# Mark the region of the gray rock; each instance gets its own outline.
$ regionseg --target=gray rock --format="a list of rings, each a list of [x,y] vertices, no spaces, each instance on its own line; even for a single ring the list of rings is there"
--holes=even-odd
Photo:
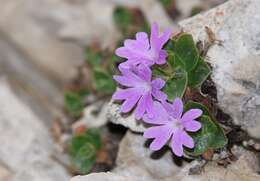
[[[162,153],[160,157],[158,154],[158,158],[150,158],[152,157],[157,157],[151,153],[154,153],[148,149],[145,145],[146,140],[139,134],[135,134],[129,131],[123,139],[120,146],[116,163],[117,167],[111,173],[107,173],[91,174],[84,177],[76,177],[70,181],[89,181],[98,179],[102,180],[103,179],[109,181],[114,179],[119,181],[124,180],[139,181],[151,181],[164,180],[167,178],[171,178],[175,175],[180,171],[181,167],[179,167],[174,164],[171,152],[168,150],[164,153]]]
[[[222,42],[211,47],[207,55],[209,63],[213,66],[212,78],[216,85],[219,105],[223,110],[231,116],[236,124],[240,125],[254,137],[260,138],[260,108],[259,104],[260,94],[260,45],[260,11],[259,13],[260,3],[256,0],[232,0],[214,9],[190,19],[181,22],[180,24],[184,30],[193,34],[196,40],[207,41],[207,36],[205,30],[205,25],[212,29],[217,39]]]
[[[92,173],[86,176],[77,176],[71,179],[71,181],[134,181],[130,178],[126,178],[128,177],[121,176],[117,174],[109,172],[104,172],[106,173]]]
[[[73,129],[74,129],[81,125],[85,125],[87,128],[96,127],[100,127],[104,125],[108,122],[107,116],[108,108],[108,102],[100,101],[97,102],[92,104],[84,108],[82,118],[75,123],[73,125]]]
[[[170,149],[166,149],[161,152],[156,154],[148,148],[148,144],[146,139],[139,134],[135,134],[129,131],[123,139],[120,144],[116,163],[117,167],[113,172],[117,173],[124,176],[128,178],[132,178],[134,180],[147,180],[151,181],[164,180],[167,178],[171,178],[178,173],[181,169],[181,167],[177,166],[174,162],[173,154],[171,153]]]
[[[145,129],[145,125],[142,121],[138,121],[135,119],[133,114],[128,114],[124,115],[120,113],[120,105],[115,103],[112,101],[111,101],[108,106],[107,118],[113,123],[115,124],[119,124],[131,129],[132,131],[137,132],[143,132]]]
[[[241,147],[234,147],[232,150],[234,155],[238,157],[237,161],[233,162],[226,168],[217,164],[217,162],[210,162],[202,168],[200,163],[198,161],[194,161],[188,164],[187,163],[183,163],[182,167],[178,166],[174,163],[172,155],[169,150],[165,152],[159,157],[155,158],[151,151],[145,146],[145,139],[140,135],[128,132],[120,144],[117,161],[117,167],[112,172],[102,173],[93,173],[86,176],[75,177],[70,181],[93,181],[91,180],[120,181],[128,180],[135,181],[170,181],[174,180],[185,181],[206,181],[210,180],[215,181],[229,180],[246,181],[246,180],[251,181],[259,180],[260,176],[256,174],[259,170],[258,159],[254,153],[245,150]],[[190,173],[190,169],[194,168],[198,166],[199,173],[195,175]]]
[[[9,86],[6,80],[0,77],[0,100],[1,104],[0,111],[0,167],[6,168],[5,177],[7,178],[11,175],[13,181],[19,181],[23,180],[30,181],[47,181],[68,180],[70,176],[65,169],[54,160],[52,159],[53,155],[54,145],[48,131],[48,129],[43,123],[43,121],[34,114],[29,107],[19,100]]]

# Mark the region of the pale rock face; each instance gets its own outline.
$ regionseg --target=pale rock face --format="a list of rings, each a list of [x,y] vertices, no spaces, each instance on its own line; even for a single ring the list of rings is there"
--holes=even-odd
[[[129,131],[121,142],[117,160],[117,167],[112,172],[100,173],[93,173],[86,176],[80,176],[72,178],[71,181],[104,181],[151,181],[170,181],[174,180],[185,181],[205,181],[212,180],[214,181],[229,180],[246,181],[244,180],[252,181],[259,180],[260,176],[255,173],[259,170],[258,159],[255,154],[245,150],[240,147],[233,147],[233,153],[238,157],[238,161],[232,162],[226,169],[222,166],[218,166],[216,162],[210,162],[203,168],[201,173],[197,175],[190,175],[189,168],[193,168],[199,164],[196,160],[188,164],[183,162],[182,166],[178,166],[173,162],[174,158],[169,149],[162,153],[160,157],[156,157],[145,145],[146,140],[141,135],[135,134]]]
[[[0,180],[8,181],[9,179],[13,181],[19,181],[23,180],[30,181],[47,181],[68,180],[70,176],[65,169],[52,158],[54,149],[54,144],[48,132],[47,126],[43,124],[43,121],[34,114],[29,107],[19,100],[9,86],[6,80],[2,77],[0,77],[0,100],[1,104],[0,111],[0,161]]]
[[[111,101],[108,106],[108,110],[107,115],[108,120],[115,124],[119,124],[124,126],[125,127],[130,128],[132,131],[137,132],[144,132],[145,128],[145,123],[142,122],[135,119],[134,114],[128,115],[129,114],[124,115],[120,113],[120,105]]]
[[[80,120],[73,124],[73,129],[74,129],[81,125],[85,125],[88,127],[86,128],[100,127],[105,125],[108,121],[107,117],[108,107],[108,102],[99,101],[99,102],[94,103],[84,108],[82,117]]]
[[[233,0],[217,8],[205,13],[184,21],[180,23],[184,30],[193,34],[196,39],[201,41],[208,40],[205,31],[205,25],[212,29],[216,37],[216,39],[222,42],[211,47],[207,55],[209,63],[213,66],[212,78],[216,85],[219,105],[222,109],[232,117],[235,123],[242,126],[252,137],[260,138],[260,53],[260,14],[259,10],[260,6],[259,1],[255,0],[247,0],[241,1],[237,0]]]
[[[104,172],[106,173],[92,173],[86,176],[77,176],[71,179],[71,181],[134,181],[129,178],[127,178],[123,176],[118,175],[114,173],[108,172]]]

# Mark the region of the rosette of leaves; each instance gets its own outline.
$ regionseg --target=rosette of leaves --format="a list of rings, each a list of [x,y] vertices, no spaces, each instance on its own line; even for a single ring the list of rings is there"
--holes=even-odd
[[[115,71],[114,62],[115,64],[114,56],[112,52],[105,51],[102,51],[98,48],[88,47],[86,50],[85,54],[88,70],[91,74],[90,76],[91,78],[90,83],[94,85],[90,85],[95,92],[95,93],[100,95],[109,95],[113,93],[115,91],[116,85],[112,78],[112,74],[113,75]]]
[[[181,33],[181,34],[169,41],[165,47],[168,53],[167,64],[162,66],[155,65],[152,67],[154,76],[158,77],[158,76],[165,80],[166,84],[163,90],[168,96],[169,101],[171,101],[177,97],[183,97],[185,92],[188,87],[192,89],[200,89],[201,85],[207,78],[210,74],[210,68],[204,60],[204,58],[200,55],[198,50],[191,35],[186,33]],[[198,132],[194,133],[190,133],[195,142],[195,148],[192,150],[187,150],[186,153],[192,156],[197,156],[202,154],[210,149],[218,149],[223,147],[227,144],[227,140],[223,130],[214,118],[210,114],[207,108],[203,105],[199,103],[195,102],[188,102],[185,107],[186,111],[192,108],[198,108],[203,110],[203,115],[198,119],[202,124],[202,128]]]
[[[155,65],[153,68],[154,75],[160,77],[166,81],[166,85],[163,91],[168,95],[170,102],[176,97],[182,97],[184,94],[187,87],[194,88],[200,88],[201,84],[205,81],[211,72],[209,67],[202,56],[200,56],[199,52],[195,44],[191,35],[186,33],[183,33],[176,37],[175,37],[167,43],[166,48],[168,55],[167,60],[167,64],[162,66]]]
[[[71,115],[76,116],[80,116],[84,108],[84,97],[88,95],[88,92],[85,90],[80,90],[78,91],[66,91],[64,95],[64,104],[65,108]]]
[[[100,133],[98,129],[92,128],[93,129],[88,129],[85,133],[78,135],[73,136],[70,141],[69,144],[69,148],[68,146],[70,156],[74,171],[79,174],[85,174],[91,171],[96,162],[96,158],[97,152],[98,151],[100,150],[102,146]]]

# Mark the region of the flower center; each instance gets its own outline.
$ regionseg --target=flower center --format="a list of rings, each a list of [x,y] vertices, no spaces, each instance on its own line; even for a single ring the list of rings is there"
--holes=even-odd
[[[174,130],[182,130],[183,128],[183,127],[180,121],[179,120],[172,117],[170,117],[171,126],[172,126]]]
[[[152,87],[150,83],[144,82],[141,86],[142,90],[146,93],[151,91]]]
[[[156,61],[158,59],[158,55],[157,55],[156,51],[151,48],[149,51],[148,56],[149,54],[149,59],[153,61]]]

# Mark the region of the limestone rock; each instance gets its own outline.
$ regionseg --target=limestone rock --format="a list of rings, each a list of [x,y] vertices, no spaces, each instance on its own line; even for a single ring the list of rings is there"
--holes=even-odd
[[[80,120],[73,124],[73,128],[77,128],[80,125],[84,125],[88,128],[95,127],[100,127],[104,125],[108,122],[107,115],[106,117],[108,110],[108,102],[100,101],[95,103],[94,103],[84,108],[82,117]]]
[[[183,181],[206,181],[210,180],[215,181],[227,181],[231,180],[244,181],[252,181],[259,180],[260,176],[256,174],[259,170],[259,161],[254,153],[247,151],[240,147],[233,148],[233,153],[239,159],[233,162],[225,168],[219,165],[214,161],[207,163],[204,168],[201,169],[201,173],[195,175],[190,173],[190,169],[199,166],[199,161],[194,161],[188,164],[183,162],[182,166],[178,166],[173,162],[177,160],[168,149],[160,153],[156,157],[145,145],[145,139],[140,135],[128,132],[120,144],[117,161],[117,167],[112,172],[102,173],[93,173],[86,176],[75,177],[70,181],[90,181],[94,180],[117,181],[125,180],[138,181],[170,181],[174,180]]]
[[[52,159],[52,155],[54,148],[54,144],[48,132],[48,129],[41,119],[36,116],[27,105],[26,105],[20,100],[16,96],[9,86],[6,80],[1,77],[0,80],[0,103],[1,101],[0,113],[0,168],[2,164],[4,168],[11,171],[12,181],[19,181],[23,180],[30,181],[48,181],[67,180],[69,179],[69,175],[65,169],[54,160]],[[8,173],[4,172],[7,179],[8,177]]]
[[[124,176],[128,178],[132,178],[134,180],[147,180],[151,181],[164,180],[167,178],[171,178],[178,173],[181,169],[181,167],[177,166],[174,162],[176,159],[171,152],[169,148],[156,153],[152,151],[148,148],[148,141],[139,134],[135,134],[129,131],[123,139],[120,144],[116,164],[117,162],[117,168],[113,172],[117,173]]]
[[[135,119],[133,114],[127,115],[129,114],[124,115],[120,113],[120,105],[115,103],[112,101],[111,101],[108,106],[107,118],[113,123],[115,124],[119,124],[131,129],[132,131],[137,132],[143,132],[145,129],[145,124],[142,122]]]
[[[139,134],[135,134],[129,131],[123,139],[119,147],[118,157],[116,162],[117,166],[111,173],[105,173],[91,174],[84,177],[76,177],[70,181],[86,181],[97,180],[101,178],[108,181],[112,181],[114,179],[119,181],[123,180],[140,181],[150,181],[165,180],[165,178],[173,178],[174,175],[177,174],[181,167],[175,166],[172,155],[169,150],[158,155],[155,154],[147,148],[146,144],[146,140]]]
[[[231,116],[236,124],[240,125],[253,136],[260,139],[260,70],[260,11],[259,13],[260,4],[258,0],[232,0],[214,9],[190,19],[181,22],[180,24],[184,30],[192,33],[197,40],[206,41],[207,37],[205,30],[205,26],[207,26],[215,33],[215,37],[221,42],[211,47],[207,55],[209,63],[213,66],[212,78],[216,85],[219,105],[222,109]]]
[[[114,173],[108,172],[104,173],[92,173],[86,176],[77,176],[71,179],[71,181],[134,181],[130,179],[132,178],[127,178],[123,176],[118,175]]]

